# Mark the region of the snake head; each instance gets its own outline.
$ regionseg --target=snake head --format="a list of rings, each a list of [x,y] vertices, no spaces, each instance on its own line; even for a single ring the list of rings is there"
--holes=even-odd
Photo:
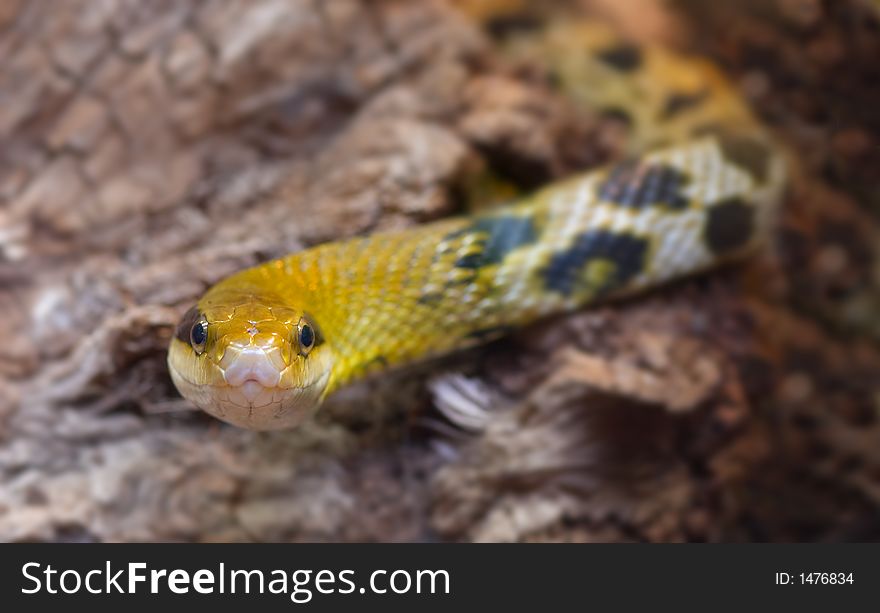
[[[254,292],[212,291],[182,317],[170,346],[168,363],[173,382],[182,395],[201,409],[220,419],[237,426],[257,430],[283,429],[295,426],[311,415],[323,399],[332,365],[331,353],[316,322],[307,314],[281,304],[280,300]]]

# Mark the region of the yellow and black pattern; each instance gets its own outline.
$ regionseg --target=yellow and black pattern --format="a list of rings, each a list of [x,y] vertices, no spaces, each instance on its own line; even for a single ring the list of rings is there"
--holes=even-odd
[[[668,53],[625,46],[591,30],[584,37],[592,59],[588,68],[579,57],[577,70],[592,77],[589,103],[628,113],[646,153],[552,185],[523,200],[474,217],[452,219],[404,231],[322,245],[233,275],[210,289],[183,321],[168,356],[172,377],[182,393],[207,412],[246,428],[277,428],[297,424],[329,394],[349,382],[390,367],[476,344],[549,314],[567,311],[601,300],[634,293],[746,253],[762,241],[783,185],[783,164],[771,144],[731,89],[709,68],[710,76],[701,81],[693,76],[704,69]],[[655,108],[634,107],[629,96],[641,88],[651,88]]]

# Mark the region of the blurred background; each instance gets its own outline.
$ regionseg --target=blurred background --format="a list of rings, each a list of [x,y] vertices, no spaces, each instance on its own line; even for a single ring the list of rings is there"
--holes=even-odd
[[[619,1],[214,0],[207,2],[1,0],[0,16],[0,539],[64,541],[388,541],[835,541],[880,539],[880,111],[880,5],[869,0]],[[190,409],[172,386],[163,360],[175,321],[211,283],[238,269],[324,241],[425,222],[498,202],[558,178],[620,158],[637,147],[634,126],[591,100],[589,79],[576,89],[581,23],[601,23],[632,45],[661,46],[694,56],[721,71],[792,158],[792,179],[771,246],[752,260],[621,303],[541,323],[483,348],[360,385],[334,398],[314,421],[293,432],[255,433],[234,429]]]

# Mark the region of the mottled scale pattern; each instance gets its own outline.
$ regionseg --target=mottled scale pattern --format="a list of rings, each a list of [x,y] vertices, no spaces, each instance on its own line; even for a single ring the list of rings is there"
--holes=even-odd
[[[617,42],[602,30],[563,30],[564,50],[570,51],[572,37],[584,35],[585,53],[561,55],[554,64],[563,89],[589,106],[619,112],[630,120],[634,148],[623,161],[561,180],[519,201],[474,216],[449,219],[405,230],[321,245],[231,276],[210,289],[196,309],[212,323],[205,359],[198,360],[183,336],[172,347],[169,362],[180,388],[198,387],[199,406],[210,407],[208,386],[223,385],[223,376],[212,363],[223,363],[224,334],[240,336],[268,308],[267,328],[282,336],[301,318],[317,328],[325,345],[299,360],[283,381],[307,395],[321,384],[320,398],[354,380],[398,365],[482,342],[542,317],[640,291],[711,267],[751,251],[767,233],[784,186],[785,170],[782,156],[736,94],[711,65],[658,50],[640,49]],[[554,49],[552,31],[547,48]]]
[[[474,217],[454,219],[406,230],[320,246],[263,266],[261,278],[295,307],[309,313],[337,355],[330,387],[338,386],[376,370],[473,344],[548,314],[574,309],[594,301],[635,292],[702,269],[741,254],[759,243],[779,182],[761,184],[748,170],[726,158],[718,137],[705,136],[690,143],[656,152],[555,184],[518,203]]]

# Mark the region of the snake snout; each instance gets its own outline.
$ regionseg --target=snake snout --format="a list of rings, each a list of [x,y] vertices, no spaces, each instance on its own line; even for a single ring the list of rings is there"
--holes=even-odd
[[[261,347],[250,346],[242,348],[228,348],[220,364],[227,384],[234,387],[239,387],[251,382],[256,383],[263,387],[270,388],[278,386],[285,366],[279,352],[273,348],[267,349]]]

